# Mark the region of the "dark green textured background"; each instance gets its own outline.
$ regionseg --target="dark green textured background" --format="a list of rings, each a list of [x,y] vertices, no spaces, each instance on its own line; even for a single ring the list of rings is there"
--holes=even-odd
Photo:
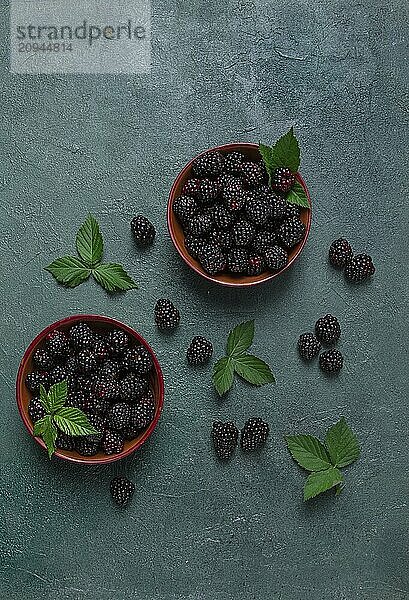
[[[1,297],[1,481],[0,598],[14,600],[115,600],[342,599],[401,600],[409,597],[408,558],[407,353],[408,277],[406,145],[408,109],[404,2],[372,0],[366,3],[330,0],[309,2],[228,0],[185,3],[157,1],[153,3],[153,67],[150,76],[21,76],[9,74],[7,45],[2,44],[0,169],[2,290]],[[165,409],[157,430],[145,447],[125,463],[105,468],[81,468],[47,458],[22,427],[14,401],[14,378],[25,347],[44,326],[62,317],[79,312],[105,313],[132,325],[152,344],[163,367],[166,385]],[[302,171],[314,199],[313,224],[308,244],[296,265],[273,284],[242,291],[221,289],[199,279],[184,266],[173,249],[166,230],[165,211],[168,191],[179,169],[196,153],[212,145],[234,141],[272,141],[294,124],[302,145]],[[343,413],[362,441],[362,458],[346,472],[347,487],[339,499],[330,494],[304,505],[300,496],[305,477],[289,457],[281,436],[287,432],[322,433]],[[255,353],[271,362],[278,385],[255,389],[237,383],[227,398],[219,401],[211,388],[209,370],[191,370],[184,361],[185,348],[194,333],[211,337],[219,356],[228,330],[237,322],[256,317]],[[140,284],[140,289],[112,299],[90,281],[72,292],[59,287],[42,268],[54,258],[72,249],[75,232],[90,210],[98,217],[105,237],[107,258],[121,261]],[[326,379],[315,364],[302,365],[294,348],[297,336],[328,311],[341,320],[345,368],[338,379]],[[227,464],[218,464],[208,441],[212,419],[234,419],[241,425],[248,416],[264,416],[272,425],[268,446],[258,457],[238,454]],[[373,282],[353,288],[325,264],[328,245],[337,236],[346,235],[358,250],[371,252],[378,270]],[[183,314],[180,329],[170,338],[157,333],[151,314],[157,297],[173,298]],[[141,254],[132,243],[128,221],[139,211],[149,215],[159,230],[154,247]],[[127,473],[138,485],[132,506],[121,512],[112,506],[107,487],[115,472]],[[2,39],[7,41],[8,9],[0,7]]]

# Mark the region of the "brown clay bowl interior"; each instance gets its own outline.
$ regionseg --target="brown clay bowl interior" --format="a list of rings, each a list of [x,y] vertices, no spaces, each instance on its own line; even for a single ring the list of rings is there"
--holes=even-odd
[[[44,344],[45,338],[48,333],[57,328],[62,331],[67,331],[71,326],[80,321],[88,323],[94,330],[104,332],[114,328],[120,328],[127,332],[131,338],[134,345],[144,345],[152,356],[154,364],[150,378],[156,406],[155,416],[149,427],[142,431],[138,437],[125,442],[123,452],[107,456],[101,452],[91,457],[84,457],[73,451],[56,450],[55,456],[72,462],[84,464],[104,464],[119,460],[132,453],[148,439],[156,426],[162,411],[164,396],[164,386],[162,372],[157,359],[149,345],[136,331],[116,320],[108,317],[93,315],[76,315],[57,322],[44,329],[33,341],[27,349],[20,364],[16,384],[16,396],[18,408],[22,419],[29,433],[33,437],[33,426],[28,415],[28,403],[32,396],[31,392],[25,386],[26,375],[33,370],[32,358],[36,349]],[[44,442],[39,438],[35,437],[36,442],[46,449]]]
[[[302,208],[300,217],[306,227],[305,237],[289,252],[288,264],[282,270],[272,273],[267,271],[257,276],[236,275],[227,273],[212,276],[205,272],[198,261],[192,258],[187,251],[184,244],[184,233],[172,209],[173,202],[181,193],[186,180],[192,177],[192,163],[198,157],[194,157],[182,170],[177,177],[171,189],[168,202],[167,215],[168,227],[171,238],[176,249],[186,264],[205,279],[226,286],[250,286],[274,279],[290,267],[300,254],[308,238],[311,223],[311,199],[306,184],[298,172],[296,178],[305,190],[310,205],[310,209]],[[224,154],[228,152],[239,151],[246,155],[249,159],[256,161],[262,160],[257,144],[249,143],[234,143],[213,148],[202,153],[210,151],[219,151]]]

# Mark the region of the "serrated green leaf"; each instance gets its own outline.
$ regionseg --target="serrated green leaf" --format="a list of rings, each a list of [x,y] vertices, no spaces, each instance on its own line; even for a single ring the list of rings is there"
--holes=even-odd
[[[269,183],[271,186],[271,180],[274,169],[273,158],[273,151],[272,147],[259,143],[259,151],[262,157],[267,172],[269,176]]]
[[[285,437],[288,448],[293,458],[299,465],[301,467],[309,471],[320,471],[325,470],[332,466],[330,458],[325,447],[315,436],[309,435],[289,435]]]
[[[260,386],[275,382],[275,379],[268,364],[259,358],[252,355],[243,355],[234,357],[234,368],[237,374],[253,385]]]
[[[52,455],[55,451],[55,443],[57,436],[57,430],[51,418],[49,418],[47,426],[44,429],[41,435],[43,440],[46,445],[50,460]]]
[[[101,286],[109,292],[113,292],[126,291],[131,289],[135,289],[138,287],[131,277],[126,272],[121,265],[113,263],[102,263],[92,271],[94,277]]]
[[[45,270],[52,274],[58,282],[67,287],[73,288],[87,280],[91,272],[78,258],[70,256],[66,256],[57,259],[45,268]]]
[[[40,401],[42,405],[46,412],[50,413],[50,405],[48,395],[46,390],[42,384],[40,384]]]
[[[275,143],[272,149],[272,167],[274,169],[283,167],[288,168],[294,173],[298,171],[300,163],[300,148],[297,139],[294,134],[293,127]]]
[[[252,344],[254,337],[254,330],[255,324],[254,320],[249,320],[251,321],[244,322],[236,326],[229,334],[227,344],[227,355],[233,357],[242,355]]]
[[[231,387],[233,383],[234,370],[233,361],[230,357],[222,357],[214,366],[212,380],[216,390],[220,396],[224,395]]]
[[[342,473],[336,468],[331,466],[330,468],[317,472],[311,473],[307,479],[304,488],[304,501],[311,499],[319,494],[339,485],[343,480]]]
[[[50,415],[45,415],[44,417],[35,422],[33,429],[33,435],[36,437],[42,437],[42,435],[45,429],[49,426],[51,418]]]
[[[103,240],[98,223],[94,217],[90,214],[78,231],[76,238],[76,247],[79,255],[89,269],[95,268],[101,261],[103,253]]]
[[[332,462],[335,467],[344,467],[357,460],[360,454],[359,444],[357,438],[347,424],[343,416],[337,423],[330,427],[326,435],[325,442],[330,457]]]
[[[288,193],[286,198],[288,203],[297,205],[306,208],[311,208],[305,191],[302,185],[296,180],[292,188]]]
[[[67,400],[68,392],[68,387],[67,382],[68,381],[64,380],[51,386],[48,395],[49,412],[53,413],[63,406]]]
[[[54,421],[58,428],[65,433],[72,436],[92,435],[93,434],[99,433],[90,423],[86,414],[77,408],[67,407],[61,407],[53,416]]]

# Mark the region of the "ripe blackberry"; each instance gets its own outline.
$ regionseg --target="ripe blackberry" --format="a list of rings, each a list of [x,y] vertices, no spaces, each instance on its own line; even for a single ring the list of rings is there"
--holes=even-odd
[[[77,391],[69,393],[66,401],[65,406],[75,408],[84,411],[86,407],[87,403],[85,395],[81,389]]]
[[[142,346],[137,346],[130,349],[125,353],[124,357],[123,364],[127,371],[131,371],[138,375],[146,375],[151,370],[153,366],[153,362],[152,357],[148,350]]]
[[[334,241],[333,241],[329,249],[329,260],[332,266],[340,268],[343,268],[352,257],[353,253],[351,246],[348,241],[344,238],[340,238]]]
[[[198,203],[190,196],[183,195],[176,198],[173,202],[172,209],[179,221],[182,225],[186,224],[194,215],[198,213],[199,209]]]
[[[120,402],[112,405],[107,414],[107,418],[109,427],[114,430],[118,431],[122,431],[128,426],[130,419],[130,407],[127,403]]]
[[[130,340],[129,336],[126,332],[121,329],[114,329],[108,333],[106,340],[111,350],[112,355],[116,357],[119,356],[128,348]]]
[[[75,441],[74,437],[71,436],[60,431],[57,436],[55,443],[56,447],[59,449],[67,451],[71,451],[75,449]]]
[[[278,220],[286,216],[287,203],[285,199],[274,192],[271,188],[267,187],[263,192],[262,197],[263,195],[264,200],[269,207],[270,211],[270,214],[273,219]]]
[[[45,416],[46,412],[40,400],[40,398],[35,396],[31,398],[28,404],[28,414],[33,424],[37,421]]]
[[[217,181],[209,179],[201,179],[197,195],[198,200],[204,205],[210,205],[214,203],[218,196],[220,191]]]
[[[80,351],[77,355],[77,366],[79,371],[84,374],[88,374],[96,370],[97,366],[98,366],[96,357],[94,352],[88,349],[85,349]]]
[[[262,253],[269,248],[277,245],[277,239],[275,233],[264,230],[260,230],[256,235],[252,243],[252,248],[254,248],[257,252]]]
[[[156,326],[161,330],[172,330],[176,328],[179,324],[180,320],[180,315],[179,311],[169,299],[159,299],[156,303],[154,311],[154,315]]]
[[[227,422],[215,421],[213,424],[211,433],[215,452],[220,459],[228,459],[233,453],[237,445],[239,431],[233,422]]]
[[[223,172],[222,174],[218,176],[217,181],[221,194],[225,188],[231,184],[236,182],[241,187],[242,187],[239,179],[233,175],[226,172]]]
[[[241,166],[241,171],[243,178],[245,182],[249,188],[256,188],[260,187],[265,184],[268,178],[264,163],[260,162],[256,163],[252,162],[244,162]]]
[[[198,259],[200,263],[203,268],[208,274],[213,275],[220,273],[224,271],[226,267],[226,259],[221,247],[217,244],[213,243],[207,243],[204,247],[200,253]]]
[[[115,361],[111,360],[108,360],[103,363],[99,369],[98,374],[101,378],[105,379],[118,379],[121,371],[119,364]]]
[[[199,189],[200,183],[200,179],[195,178],[191,178],[186,181],[182,189],[182,195],[185,196],[189,196],[193,198],[197,198],[197,194]]]
[[[286,206],[284,216],[283,214],[284,219],[296,218],[300,218],[301,210],[299,206],[295,204],[292,204],[288,202],[286,202]]]
[[[227,257],[227,267],[230,272],[238,274],[247,272],[248,256],[247,250],[243,248],[233,248],[228,252]]]
[[[307,360],[311,360],[317,355],[321,348],[321,343],[313,333],[307,333],[300,335],[297,346],[300,355],[303,359]]]
[[[234,242],[238,246],[246,247],[250,245],[256,233],[256,229],[252,224],[245,220],[240,220],[233,226],[232,233]]]
[[[238,174],[241,170],[241,166],[245,159],[245,157],[242,153],[233,151],[235,152],[230,152],[225,155],[224,169],[226,173]]]
[[[187,224],[188,232],[192,235],[196,237],[201,237],[207,235],[211,231],[213,224],[212,218],[209,214],[201,213],[203,214],[195,215]]]
[[[156,231],[154,226],[144,215],[138,215],[132,219],[131,224],[131,229],[135,240],[138,245],[143,246],[147,246],[152,244],[156,235]]]
[[[232,234],[230,230],[220,230],[214,229],[211,233],[209,237],[209,242],[212,242],[217,245],[221,247],[222,250],[230,250],[233,246],[233,239]]]
[[[265,262],[263,256],[259,254],[251,253],[248,258],[247,271],[247,275],[252,276],[256,276],[261,274],[265,269]]]
[[[58,330],[55,330],[46,335],[45,348],[49,353],[53,359],[60,360],[66,358],[69,352],[69,344],[67,335],[65,333]]]
[[[95,383],[93,387],[93,394],[99,399],[105,399],[109,402],[112,402],[120,398],[120,387],[118,382],[111,378],[106,377],[104,378],[100,377]]]
[[[192,340],[187,350],[187,359],[190,364],[194,366],[202,365],[208,362],[212,356],[213,352],[213,346],[211,342],[205,338],[201,336],[195,336]]]
[[[75,355],[70,355],[67,360],[65,364],[65,368],[68,375],[69,376],[74,377],[78,370],[77,362],[76,357]]]
[[[126,376],[120,381],[119,386],[120,397],[123,402],[133,403],[144,396],[148,390],[149,386],[147,380],[139,377],[133,373],[131,373]]]
[[[222,229],[228,229],[232,225],[233,221],[233,216],[231,212],[223,205],[219,205],[215,207],[213,214],[213,221],[217,228]]]
[[[331,349],[321,353],[319,357],[319,363],[320,367],[324,372],[329,373],[336,373],[340,371],[343,366],[343,356],[339,350],[335,349]]]
[[[92,441],[88,440],[88,436],[78,436],[75,440],[75,449],[80,455],[85,456],[94,456],[98,453],[100,444],[96,441]]]
[[[192,258],[196,259],[206,243],[204,239],[189,234],[185,237],[184,242],[185,248]]]
[[[243,189],[242,185],[240,181],[234,181],[224,187],[222,193],[222,198],[225,205],[229,211],[233,212],[237,212],[243,209],[247,198],[247,193]]]
[[[260,418],[249,418],[246,422],[241,432],[240,443],[242,449],[246,451],[253,451],[258,449],[265,444],[269,433],[269,425]]]
[[[106,425],[106,418],[100,415],[96,414],[89,414],[88,417],[90,423],[98,433],[86,435],[87,441],[92,441],[100,443],[102,439],[104,430]]]
[[[273,246],[265,250],[263,254],[265,261],[266,266],[268,270],[275,271],[282,269],[287,265],[288,261],[288,254],[284,249],[279,246]]]
[[[110,484],[110,492],[113,500],[118,506],[123,507],[127,505],[131,500],[133,496],[135,489],[135,484],[123,477],[115,477]]]
[[[102,442],[102,448],[104,452],[108,455],[117,454],[123,451],[124,443],[124,437],[118,432],[110,430],[106,430],[103,437]]]
[[[68,385],[68,381],[69,375],[66,368],[65,367],[61,365],[57,365],[50,373],[48,377],[48,382],[50,386],[55,385],[53,384],[59,383],[65,380],[67,380]]]
[[[36,368],[41,371],[47,371],[51,370],[54,366],[54,362],[52,357],[50,353],[44,348],[38,348],[35,352],[33,356],[33,363]]]
[[[147,427],[152,421],[154,417],[156,408],[152,393],[147,394],[134,405],[131,408],[130,421],[130,425],[135,428],[139,429],[143,429]]]
[[[79,322],[72,326],[69,332],[69,341],[72,347],[76,350],[81,350],[86,348],[90,348],[94,345],[95,339],[95,335],[89,326],[89,325],[83,322]]]
[[[256,226],[261,226],[266,223],[271,216],[272,212],[270,207],[264,199],[256,196],[249,193],[245,205],[245,214],[248,221],[252,223]]]
[[[336,342],[340,338],[341,330],[339,322],[337,318],[330,314],[328,314],[318,319],[315,325],[315,330],[317,338],[322,342],[327,344]]]
[[[76,382],[75,391],[79,391],[84,392],[85,396],[89,396],[94,393],[94,389],[96,382],[100,379],[96,372],[86,375],[77,375]]]
[[[192,171],[195,177],[201,178],[208,177],[215,177],[223,171],[225,160],[224,156],[220,152],[216,151],[211,151],[201,155],[195,159],[192,165]]]
[[[375,267],[370,256],[366,254],[359,254],[354,256],[346,265],[345,270],[345,275],[348,280],[352,282],[360,282],[372,276],[375,272]]]
[[[49,380],[49,376],[44,372],[35,371],[27,374],[25,380],[25,384],[28,390],[34,394],[39,393],[40,389],[40,385],[47,387]]]
[[[298,218],[293,218],[285,221],[279,228],[277,232],[277,237],[288,249],[293,247],[302,240],[305,234],[305,226],[303,222]]]
[[[273,177],[272,184],[273,188],[282,193],[287,193],[293,186],[295,182],[295,176],[290,169],[286,168],[280,168],[276,169]]]
[[[96,339],[93,347],[93,351],[95,355],[98,364],[99,363],[100,364],[107,360],[109,356],[109,348],[105,340],[103,339]]]

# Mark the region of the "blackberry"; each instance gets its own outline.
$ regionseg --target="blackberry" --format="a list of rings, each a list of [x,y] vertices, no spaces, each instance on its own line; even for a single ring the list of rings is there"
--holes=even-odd
[[[32,397],[28,404],[28,414],[33,424],[37,421],[45,416],[46,412],[41,402],[39,397]]]
[[[252,247],[258,252],[261,253],[270,248],[277,245],[277,239],[275,233],[264,230],[260,230],[256,235],[252,243]]]
[[[293,204],[286,202],[286,206],[284,216],[283,214],[284,219],[300,218],[301,210],[299,206],[295,204]]]
[[[25,380],[25,384],[28,390],[34,394],[39,393],[40,389],[40,385],[43,385],[45,388],[48,384],[49,380],[47,373],[43,372],[35,371],[27,374]]]
[[[86,435],[85,438],[90,442],[97,442],[99,445],[102,439],[106,421],[102,416],[95,414],[90,414],[88,417],[90,423],[98,433]]]
[[[343,365],[343,356],[339,350],[335,349],[331,349],[320,354],[319,359],[319,363],[320,367],[324,372],[331,373],[337,373],[342,369]]]
[[[248,255],[247,251],[243,248],[233,248],[228,252],[227,257],[227,267],[230,272],[238,274],[247,272],[248,259]]]
[[[283,193],[287,193],[293,186],[295,182],[295,175],[287,168],[276,168],[273,178],[272,183],[273,188]]]
[[[182,225],[186,224],[194,215],[198,213],[199,207],[195,199],[189,196],[183,195],[175,199],[172,205],[172,209],[179,221]]]
[[[154,226],[145,216],[141,215],[137,215],[132,219],[131,224],[131,228],[134,238],[136,242],[139,246],[147,246],[152,244],[156,235],[156,231]]]
[[[321,348],[321,343],[313,333],[307,333],[300,335],[297,346],[300,355],[303,359],[307,360],[311,360],[317,355]]]
[[[233,239],[232,234],[230,230],[218,230],[214,229],[211,233],[209,237],[209,242],[212,242],[217,245],[221,247],[222,250],[230,250],[233,246]],[[203,246],[202,249],[203,251]]]
[[[146,375],[152,369],[153,365],[153,361],[150,353],[145,347],[141,346],[137,346],[130,349],[125,353],[123,363],[127,370],[132,372],[138,375]]]
[[[184,242],[185,248],[192,258],[196,259],[206,243],[204,239],[189,234],[185,237]]]
[[[241,182],[237,181],[233,181],[225,186],[222,192],[222,198],[225,205],[231,212],[237,212],[243,209],[245,205],[247,197],[247,193],[243,189]]]
[[[176,328],[179,324],[180,320],[180,315],[179,311],[169,299],[159,299],[156,303],[154,311],[154,315],[156,326],[161,330],[172,330]]]
[[[120,381],[119,386],[119,390],[121,401],[126,402],[133,403],[144,396],[148,390],[149,385],[146,379],[143,379],[132,373],[130,373]]]
[[[106,377],[105,378],[101,378],[96,381],[93,387],[93,394],[99,399],[104,399],[110,402],[114,401],[120,397],[120,387],[118,382],[113,379]]]
[[[72,347],[76,350],[81,350],[87,348],[91,348],[94,344],[95,340],[95,336],[91,328],[87,324],[83,322],[79,322],[72,326],[69,332],[69,341]]]
[[[345,270],[345,275],[347,279],[352,282],[360,282],[372,276],[375,272],[375,267],[370,256],[366,254],[359,254],[354,256],[346,265]]]
[[[266,249],[263,253],[266,265],[268,270],[275,271],[281,270],[287,265],[288,261],[288,254],[284,249],[279,246],[274,246]]]
[[[83,411],[85,410],[87,404],[85,395],[83,391],[79,390],[78,391],[69,393],[66,401],[65,406],[69,407],[76,408]]]
[[[65,368],[68,375],[74,377],[78,370],[77,362],[76,357],[75,355],[70,355],[72,356],[69,356],[65,364]]]
[[[89,416],[96,415],[100,416],[105,417],[111,405],[111,401],[105,397],[101,396],[100,397],[94,394],[90,394],[85,401],[84,412]]]
[[[203,214],[196,215],[188,222],[187,226],[188,232],[192,235],[196,237],[201,237],[207,235],[211,230],[213,225],[213,221],[210,215],[202,213]]]
[[[187,350],[187,359],[190,364],[194,366],[202,365],[208,362],[212,356],[213,352],[213,346],[211,342],[205,338],[201,336],[195,336],[192,340]]]
[[[341,330],[339,322],[337,318],[330,314],[328,314],[318,319],[315,325],[315,330],[317,338],[322,342],[327,344],[336,342],[340,338]]]
[[[256,276],[261,274],[265,269],[265,265],[264,258],[260,254],[250,253],[248,260],[247,269],[247,275],[252,276]]]
[[[122,452],[124,445],[124,437],[119,432],[108,430],[106,430],[103,437],[102,442],[102,448],[105,454],[109,455],[116,454]]]
[[[58,330],[55,330],[46,335],[45,348],[50,354],[53,359],[60,360],[66,358],[69,352],[69,344],[67,335],[65,333]]]
[[[78,370],[84,374],[88,374],[96,370],[97,366],[97,360],[94,352],[88,349],[84,349],[79,352],[77,356],[77,362]]]
[[[123,507],[127,505],[131,500],[133,496],[135,489],[135,484],[123,477],[115,477],[110,484],[110,492],[113,500],[118,506]]]
[[[148,393],[133,406],[131,408],[130,421],[130,425],[135,428],[139,429],[143,429],[147,427],[152,421],[154,417],[156,408],[152,393]]]
[[[278,220],[286,216],[287,204],[286,200],[282,197],[274,193],[274,192],[271,188],[267,188],[262,195],[266,204],[267,204],[270,210],[270,214],[273,219]],[[299,215],[293,215],[298,217]]]
[[[211,151],[203,154],[196,158],[193,162],[192,167],[192,171],[195,177],[201,178],[208,177],[215,177],[223,171],[225,160],[224,156],[220,152],[216,151]]]
[[[245,205],[245,213],[247,220],[257,226],[261,226],[266,223],[271,216],[272,212],[270,207],[265,200],[256,196],[248,194],[248,196]]]
[[[121,329],[114,329],[108,333],[106,340],[111,350],[112,356],[119,356],[128,348],[130,341],[129,335]]]
[[[98,453],[100,444],[96,441],[92,441],[88,440],[88,436],[78,436],[75,440],[75,449],[80,455],[85,456],[94,456]]]
[[[293,247],[302,240],[305,234],[305,226],[301,219],[297,218],[293,218],[285,221],[279,228],[277,232],[277,237],[288,249]]]
[[[253,451],[258,449],[265,444],[269,433],[269,425],[260,418],[249,418],[246,422],[241,432],[240,441],[241,448],[246,451]]]
[[[248,187],[252,188],[256,188],[260,187],[265,184],[268,178],[264,163],[260,162],[256,163],[252,162],[244,162],[241,166],[241,171],[244,180]]]
[[[54,385],[54,384],[62,382],[62,381],[67,380],[68,385],[68,381],[69,375],[66,368],[65,367],[61,365],[57,365],[50,373],[48,378],[48,382],[50,386]]]
[[[333,241],[329,249],[329,260],[332,266],[336,267],[343,268],[352,257],[353,253],[352,249],[348,241],[344,238],[340,238],[334,241]]]
[[[239,220],[234,226],[232,230],[233,239],[236,245],[239,246],[245,247],[250,245],[256,233],[256,229],[252,224],[245,220]]]
[[[107,360],[107,361],[103,363],[99,369],[98,373],[101,378],[113,379],[117,379],[119,376],[121,371],[120,367],[117,362],[111,360]]]
[[[226,173],[231,173],[236,174],[240,173],[241,166],[245,159],[245,157],[242,153],[233,151],[235,152],[230,152],[225,155],[224,169]]]
[[[218,196],[220,191],[219,186],[217,182],[209,179],[201,179],[197,195],[198,200],[204,205],[210,205],[214,203]]]
[[[204,247],[200,253],[198,259],[200,263],[203,268],[208,274],[213,275],[220,273],[224,271],[226,267],[226,259],[221,247],[217,244],[211,243],[207,243]]]
[[[38,348],[35,352],[33,356],[33,363],[35,367],[41,371],[47,371],[51,370],[54,366],[54,362],[52,357],[50,353],[44,348]]]
[[[109,348],[105,340],[103,339],[97,339],[94,344],[93,349],[97,363],[101,364],[102,363],[108,359],[109,355]]]
[[[200,184],[200,179],[195,178],[191,178],[186,181],[182,189],[182,196],[189,196],[196,199]]]
[[[93,395],[95,385],[99,378],[96,372],[89,375],[81,375],[77,376],[75,390],[83,392],[87,396]]]
[[[231,184],[236,183],[241,187],[241,184],[239,179],[233,175],[226,172],[224,172],[217,178],[217,182],[219,186],[220,192],[222,193],[225,188]]]
[[[231,212],[223,205],[219,205],[215,207],[213,215],[213,220],[217,228],[222,229],[228,229],[232,225],[233,221],[233,216]]]
[[[228,459],[233,453],[237,445],[239,431],[233,422],[227,422],[215,421],[213,424],[211,433],[215,452],[220,459]]]
[[[75,441],[74,437],[71,436],[60,431],[57,436],[55,443],[56,447],[59,449],[66,451],[73,451],[75,448]]]

